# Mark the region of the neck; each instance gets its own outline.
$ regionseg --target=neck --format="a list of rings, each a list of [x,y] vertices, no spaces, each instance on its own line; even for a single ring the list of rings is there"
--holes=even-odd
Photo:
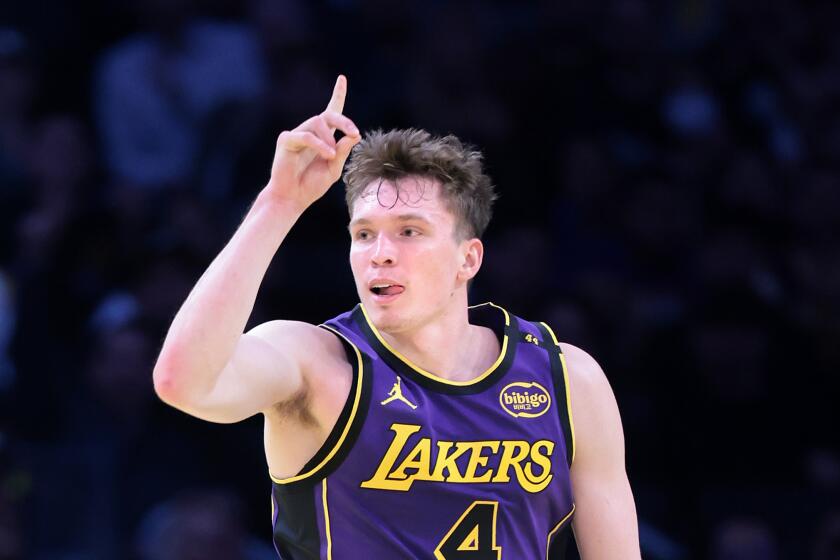
[[[470,324],[466,300],[462,305],[452,306],[415,328],[393,333],[380,331],[381,336],[391,347],[416,366],[438,377],[452,381],[467,381],[476,377],[488,369],[498,356],[500,351],[498,341],[493,332],[485,327]]]

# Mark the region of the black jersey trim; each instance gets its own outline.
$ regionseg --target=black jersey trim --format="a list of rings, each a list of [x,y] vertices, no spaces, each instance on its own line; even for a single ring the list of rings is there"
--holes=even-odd
[[[337,336],[343,345],[353,369],[352,382],[348,398],[335,425],[323,445],[295,476],[279,479],[270,475],[273,482],[278,485],[288,485],[298,483],[317,476],[318,481],[331,473],[341,464],[357,438],[367,413],[371,390],[369,358],[354,344],[339,331],[328,325],[318,325]]]
[[[281,560],[316,560],[320,559],[321,538],[318,526],[318,518],[314,492],[317,486],[310,484],[294,484],[280,485],[274,484],[272,488],[273,519],[272,536],[275,549]]]
[[[575,454],[574,427],[572,413],[568,374],[566,363],[560,344],[551,328],[544,322],[536,323],[549,350],[548,354],[550,359],[554,386],[555,398],[566,445],[567,453],[567,461],[570,468]],[[552,348],[549,341],[553,342],[554,347]]]
[[[568,545],[569,535],[570,531],[568,529],[576,507],[573,503],[571,510],[561,521],[557,523],[547,536],[546,560],[564,560]]]
[[[503,308],[489,302],[469,307],[470,322],[490,327],[500,338],[501,349],[500,354],[495,363],[478,377],[468,381],[451,381],[435,375],[413,364],[387,343],[370,320],[363,306],[359,303],[352,313],[352,317],[373,349],[389,367],[427,389],[441,393],[462,395],[479,393],[496,383],[509,369],[515,357],[517,344],[520,337],[515,318]]]

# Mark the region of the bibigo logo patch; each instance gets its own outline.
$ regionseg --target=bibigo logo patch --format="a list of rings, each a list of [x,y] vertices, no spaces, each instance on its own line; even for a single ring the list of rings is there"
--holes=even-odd
[[[551,397],[548,391],[538,383],[515,382],[509,384],[500,391],[499,401],[503,409],[509,414],[515,417],[535,418],[542,415],[551,407]]]

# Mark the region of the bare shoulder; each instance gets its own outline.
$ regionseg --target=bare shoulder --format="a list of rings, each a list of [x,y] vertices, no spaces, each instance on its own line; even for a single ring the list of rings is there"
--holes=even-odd
[[[603,370],[596,360],[588,353],[574,345],[560,343],[565,357],[568,377],[572,420],[574,428],[576,453],[573,470],[600,468],[613,463],[623,463],[623,459],[618,459],[619,455],[623,457],[623,431],[618,407],[613,391]]]
[[[258,338],[285,354],[295,356],[299,362],[305,367],[317,366],[319,361],[329,362],[345,359],[345,352],[337,336],[326,330],[309,323],[299,321],[279,320],[273,320],[261,324],[248,331],[246,336]]]
[[[259,325],[247,332],[245,336],[271,347],[274,354],[294,364],[293,368],[298,372],[298,382],[294,384],[296,389],[286,395],[285,399],[277,402],[282,405],[294,402],[294,408],[307,409],[314,405],[320,413],[321,408],[317,406],[318,397],[341,400],[341,395],[333,395],[333,391],[324,391],[323,388],[332,385],[342,388],[346,386],[348,391],[352,378],[352,368],[345,350],[337,335],[325,329],[306,322],[283,320],[273,320]],[[268,412],[276,411],[288,407],[274,406]]]
[[[346,398],[352,381],[352,368],[345,350],[337,335],[327,330],[305,322],[282,320],[274,320],[262,324],[247,332],[248,336],[256,337],[275,348],[281,354],[287,356],[298,364],[301,377],[300,388],[285,401],[267,412],[283,412],[282,417],[290,408],[305,413],[301,418],[305,421],[308,414],[315,415],[310,419],[329,423],[337,413]]]
[[[574,397],[594,402],[607,397],[612,397],[612,391],[604,371],[595,359],[588,353],[580,348],[568,343],[560,343],[565,359],[571,394]]]

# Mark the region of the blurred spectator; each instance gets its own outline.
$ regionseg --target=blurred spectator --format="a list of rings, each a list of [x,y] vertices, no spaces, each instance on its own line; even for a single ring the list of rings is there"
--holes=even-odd
[[[153,402],[153,394],[146,374],[153,365],[154,357],[154,350],[148,334],[130,324],[100,333],[99,343],[95,347],[87,372],[87,378],[92,394],[103,408],[101,412],[111,419],[113,427],[124,427],[130,431],[140,428],[146,422],[149,409]]]
[[[64,395],[71,402],[66,408],[60,443],[50,446],[37,446],[30,451],[34,467],[35,487],[34,518],[31,529],[35,536],[37,558],[64,558],[69,552],[87,558],[113,558],[122,556],[129,545],[131,534],[145,508],[173,490],[172,477],[184,472],[184,460],[194,447],[191,441],[181,438],[172,425],[163,430],[159,410],[148,375],[154,360],[153,348],[149,336],[134,323],[127,323],[115,328],[93,333],[95,337],[81,381]],[[60,497],[62,508],[74,513],[57,523],[49,512],[55,509],[57,490],[50,485],[56,465],[61,465],[62,487]]]
[[[17,252],[20,258],[19,265],[29,271],[45,267],[47,262],[52,259],[64,233],[75,217],[79,215],[90,202],[90,183],[93,166],[92,148],[84,123],[72,115],[58,115],[42,118],[34,129],[27,163],[33,184],[30,209],[17,224]]]
[[[761,520],[733,518],[725,521],[716,529],[710,559],[715,560],[776,560],[781,557],[776,538],[771,529]]]
[[[117,184],[154,189],[181,186],[202,175],[198,166],[204,142],[226,137],[231,131],[226,128],[210,128],[217,113],[256,99],[264,86],[264,73],[258,45],[250,29],[236,24],[202,20],[192,16],[192,0],[134,2],[134,5],[147,27],[143,31],[109,48],[102,59],[95,88],[97,116],[103,150],[109,170]]]
[[[78,269],[73,261],[88,249],[74,244],[74,234],[91,225],[83,219],[89,211],[95,186],[92,150],[84,123],[79,118],[69,115],[46,115],[37,120],[33,128],[26,159],[27,171],[31,182],[25,205],[15,221],[15,249],[10,269],[15,286],[16,327],[11,345],[11,352],[17,375],[16,398],[11,404],[21,420],[23,433],[45,437],[54,435],[58,422],[54,421],[68,403],[62,396],[72,382],[67,372],[76,369],[77,346],[73,342],[79,312],[86,304],[84,292],[72,285],[72,272]],[[36,407],[27,405],[32,397],[45,408],[35,413]],[[44,352],[44,339],[49,340],[50,352]]]
[[[33,65],[25,36],[18,30],[7,27],[0,27],[0,83],[0,145],[2,157],[0,161],[1,184],[8,188],[8,182],[18,180],[24,175],[25,155],[28,137],[28,120],[31,116],[29,112],[36,85]]]
[[[229,493],[216,490],[198,490],[179,495],[175,498],[159,504],[146,515],[135,539],[139,560],[272,560],[277,556],[270,548],[253,541],[241,523],[241,504],[237,498]]]
[[[149,267],[139,272],[133,283],[136,288],[137,303],[142,310],[144,319],[155,328],[156,332],[163,332],[201,274],[199,259],[185,251],[172,250],[167,252],[161,252],[159,256]]]
[[[416,62],[409,67],[414,71],[408,76],[407,100],[412,123],[424,123],[423,127],[438,133],[456,132],[463,140],[479,143],[488,151],[505,142],[512,125],[509,115],[490,86],[491,69],[487,54],[494,45],[482,36],[487,30],[488,20],[487,15],[478,2],[447,3],[440,7],[441,12],[430,12],[425,14],[423,27],[413,53]]]
[[[17,214],[24,205],[28,183],[27,155],[32,132],[31,127],[31,109],[37,86],[36,71],[27,39],[19,30],[7,27],[0,27],[0,264],[8,259],[12,250],[12,229]]]

